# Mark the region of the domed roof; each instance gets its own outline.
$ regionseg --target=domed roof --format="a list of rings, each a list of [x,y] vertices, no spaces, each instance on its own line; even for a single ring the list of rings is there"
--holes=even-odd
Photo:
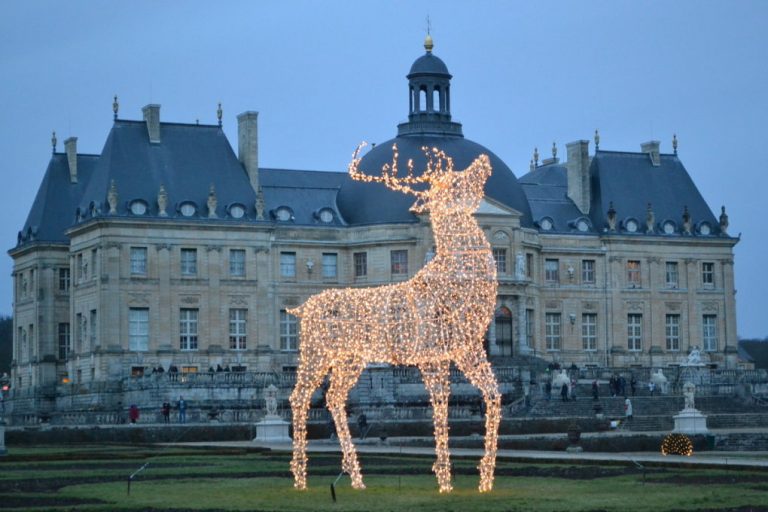
[[[458,137],[415,136],[409,135],[392,139],[376,146],[365,155],[360,164],[360,170],[371,175],[380,175],[382,166],[392,160],[392,145],[397,144],[399,155],[398,165],[401,173],[406,172],[408,159],[413,159],[414,174],[420,175],[426,166],[426,159],[421,148],[425,146],[439,148],[452,158],[456,170],[464,170],[481,154],[489,155],[492,167],[492,174],[485,185],[485,195],[498,202],[522,213],[521,224],[527,227],[532,225],[529,205],[526,197],[514,174],[500,158],[481,145],[467,139]],[[373,224],[415,222],[418,218],[409,211],[415,200],[414,196],[390,190],[380,183],[367,183],[355,181],[348,177],[342,186],[337,197],[337,206],[348,224]]]
[[[427,52],[426,54],[416,59],[413,64],[407,77],[410,78],[415,75],[427,74],[438,75],[443,75],[452,78],[445,63],[441,59],[430,52]]]

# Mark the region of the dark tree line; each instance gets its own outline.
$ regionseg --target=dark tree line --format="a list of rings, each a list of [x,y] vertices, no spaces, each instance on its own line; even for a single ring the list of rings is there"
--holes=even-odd
[[[13,327],[13,320],[11,316],[0,316],[0,376],[4,372],[10,372],[10,368],[12,359]]]

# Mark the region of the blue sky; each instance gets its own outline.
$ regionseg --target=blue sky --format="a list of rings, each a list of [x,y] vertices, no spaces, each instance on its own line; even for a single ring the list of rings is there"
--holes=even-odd
[[[236,114],[246,110],[259,110],[260,166],[342,171],[359,140],[382,141],[393,137],[408,108],[405,74],[422,51],[428,14],[437,54],[446,62],[452,74],[452,114],[463,125],[465,135],[495,151],[519,177],[526,172],[534,145],[546,157],[554,140],[564,155],[565,142],[589,138],[600,128],[602,149],[637,151],[641,142],[659,138],[664,152],[671,152],[672,133],[678,134],[680,157],[716,216],[724,204],[730,216],[732,234],[744,233],[735,251],[738,332],[741,337],[768,337],[765,323],[767,225],[761,210],[768,181],[763,152],[768,116],[768,2],[762,1],[549,1],[526,2],[472,1],[319,2],[315,1],[205,2],[91,2],[72,0],[65,2],[7,1],[0,6],[0,161],[4,185],[0,190],[4,214],[0,236],[7,250],[14,246],[50,157],[50,132],[56,129],[61,151],[65,137],[77,135],[79,152],[100,153],[112,123],[112,96],[119,94],[122,118],[141,119],[141,106],[151,102],[162,104],[162,121],[215,123],[216,102],[223,103],[225,133],[236,146]],[[12,313],[11,258],[0,259],[0,314]]]

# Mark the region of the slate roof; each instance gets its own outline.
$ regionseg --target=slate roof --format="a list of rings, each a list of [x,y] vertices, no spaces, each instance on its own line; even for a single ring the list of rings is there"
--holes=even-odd
[[[435,75],[442,75],[451,78],[451,76],[446,65],[441,59],[430,52],[427,52],[426,54],[416,59],[412,65],[407,76],[409,78],[420,74]]]
[[[755,363],[755,369],[768,369],[768,341],[762,340],[738,340],[738,354],[740,359],[750,362]]]
[[[18,234],[17,245],[32,243],[39,241],[68,244],[69,240],[65,234],[66,229],[74,223],[76,210],[99,159],[98,155],[77,155],[77,169],[78,179],[77,183],[71,183],[68,161],[66,153],[53,153],[42,181],[23,228]]]
[[[348,178],[347,173],[337,172],[309,171],[303,171],[279,169],[260,169],[260,184],[264,192],[265,202],[265,216],[270,213],[270,218],[274,218],[276,210],[282,206],[290,208],[293,214],[292,223],[298,225],[324,225],[339,226],[345,223],[336,206],[336,200],[339,189],[344,181]],[[333,213],[333,221],[329,223],[322,222],[319,216],[321,209],[330,209]]]
[[[552,232],[573,232],[578,233],[575,226],[577,220],[584,217],[573,202],[567,196],[567,170],[564,164],[551,164],[541,166],[521,177],[519,181],[530,205],[532,218],[537,223],[548,216],[553,224]],[[589,231],[594,233],[594,228]]]

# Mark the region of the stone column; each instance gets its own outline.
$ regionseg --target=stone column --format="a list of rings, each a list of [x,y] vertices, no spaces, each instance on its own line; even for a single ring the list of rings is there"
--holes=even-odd
[[[519,355],[529,355],[531,352],[531,347],[529,347],[526,332],[527,327],[526,316],[526,304],[523,296],[518,296],[517,300],[518,306],[518,322],[519,340],[518,351]]]

